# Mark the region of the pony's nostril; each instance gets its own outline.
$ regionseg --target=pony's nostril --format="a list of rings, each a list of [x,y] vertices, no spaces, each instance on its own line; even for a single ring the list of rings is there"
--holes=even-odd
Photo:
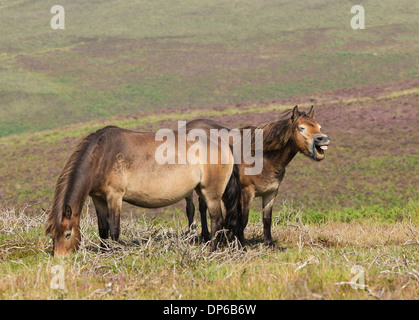
[[[314,141],[319,144],[322,143],[328,143],[330,140],[328,136],[326,135],[317,135],[314,137]]]

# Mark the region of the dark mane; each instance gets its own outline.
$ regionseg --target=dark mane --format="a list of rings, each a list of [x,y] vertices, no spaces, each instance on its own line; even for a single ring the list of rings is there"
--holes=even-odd
[[[292,136],[298,119],[302,117],[310,117],[304,112],[299,112],[297,119],[292,119],[293,109],[287,110],[282,113],[278,121],[263,124],[258,126],[247,126],[239,129],[242,131],[245,129],[251,129],[251,136],[252,150],[256,149],[255,148],[255,129],[263,129],[263,151],[270,151],[279,150],[283,148],[288,142]]]
[[[53,236],[56,234],[63,218],[63,213],[67,204],[68,204],[73,185],[76,180],[77,171],[76,169],[85,158],[88,151],[97,139],[99,135],[108,129],[113,127],[109,126],[90,134],[82,139],[77,145],[73,151],[69,159],[63,169],[57,181],[54,194],[52,208],[48,213],[45,233]]]

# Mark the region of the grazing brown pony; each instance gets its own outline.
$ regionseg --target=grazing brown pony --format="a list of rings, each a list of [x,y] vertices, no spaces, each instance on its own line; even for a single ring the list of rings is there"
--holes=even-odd
[[[225,164],[212,164],[208,161],[202,161],[192,164],[188,161],[184,164],[161,164],[156,161],[156,150],[163,143],[155,140],[155,133],[143,133],[127,130],[122,128],[109,126],[101,129],[82,139],[71,155],[57,181],[52,208],[48,213],[45,232],[53,238],[54,255],[64,255],[77,250],[81,239],[80,226],[80,215],[87,196],[92,198],[96,210],[100,238],[106,240],[110,233],[111,239],[117,241],[120,233],[120,218],[122,201],[145,208],[157,208],[171,205],[183,199],[195,191],[204,201],[210,212],[212,241],[210,247],[212,251],[216,249],[218,241],[216,235],[219,230],[230,225],[239,225],[234,219],[242,220],[241,213],[236,210],[236,205],[241,194],[238,172],[232,175],[234,163],[230,148],[222,148],[218,143],[218,154],[220,160],[223,151],[229,162]],[[230,201],[225,204],[222,200],[224,191],[228,192]],[[176,158],[179,145],[177,138],[179,134],[175,130],[176,144]],[[206,143],[205,148],[216,148],[215,144]],[[188,141],[186,145],[186,153],[193,143]]]
[[[243,230],[247,225],[251,202],[256,197],[262,197],[264,236],[264,243],[269,246],[273,246],[271,231],[272,209],[279,186],[284,177],[286,167],[299,151],[316,162],[324,159],[324,152],[329,144],[330,140],[328,136],[320,131],[320,125],[313,119],[314,111],[313,105],[308,113],[300,112],[296,105],[293,110],[286,111],[279,121],[265,124],[257,127],[250,126],[239,129],[252,129],[252,142],[254,142],[254,129],[263,129],[263,168],[261,173],[257,175],[245,175],[244,170],[248,164],[244,163],[242,154],[241,164],[237,164],[240,172],[240,181],[242,188],[241,204],[243,212]],[[206,130],[227,128],[215,121],[206,119],[198,119],[187,122],[187,130],[198,128]],[[202,235],[207,241],[210,237],[208,231],[206,219],[206,204],[200,198],[199,205],[199,210],[201,214],[202,230]],[[194,208],[192,197],[187,197],[187,214],[189,223],[193,222]]]

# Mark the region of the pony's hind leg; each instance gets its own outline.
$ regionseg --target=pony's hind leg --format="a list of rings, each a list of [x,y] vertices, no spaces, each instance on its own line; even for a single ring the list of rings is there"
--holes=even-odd
[[[207,197],[203,194],[204,199],[209,211],[211,223],[211,236],[210,251],[212,252],[216,250],[219,242],[222,237],[221,231],[224,224],[225,208],[220,196],[220,199],[212,199]]]
[[[207,206],[204,200],[200,197],[199,198],[199,208],[201,220],[202,236],[205,242],[207,242],[211,240],[211,239],[207,224]]]
[[[100,198],[92,197],[96,212],[98,221],[98,225],[99,235],[101,239],[101,246],[102,248],[106,248],[106,240],[108,239],[109,235],[109,228],[108,217],[109,213],[107,203],[106,201]]]
[[[188,228],[190,229],[194,219],[195,210],[195,206],[193,202],[193,193],[192,193],[185,198],[186,202],[186,213],[188,220]]]

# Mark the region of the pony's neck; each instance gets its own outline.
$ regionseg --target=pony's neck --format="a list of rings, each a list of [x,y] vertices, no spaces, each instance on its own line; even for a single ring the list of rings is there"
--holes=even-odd
[[[298,151],[293,140],[293,124],[291,120],[287,118],[285,118],[278,121],[269,123],[256,127],[252,126],[242,127],[241,130],[244,134],[244,130],[251,130],[251,144],[252,152],[254,152],[256,147],[256,140],[261,141],[256,138],[255,130],[259,129],[263,130],[262,138],[263,154],[264,161],[268,161],[270,164],[269,169],[263,169],[266,170],[274,170],[277,172],[282,171],[296,155]]]
[[[268,150],[268,151],[264,153],[265,160],[266,159],[271,162],[271,165],[276,169],[274,170],[278,172],[283,170],[292,160],[298,152],[293,146],[292,141],[289,141],[285,146],[279,149],[272,150]]]
[[[257,128],[263,129],[263,151],[266,156],[265,158],[270,159],[272,165],[277,172],[285,168],[295,156],[297,152],[293,138],[293,130],[294,126],[292,121],[288,118],[284,118],[279,121],[268,123]]]
[[[79,216],[91,187],[92,179],[89,175],[94,164],[89,155],[92,141],[97,141],[97,133],[101,131],[99,129],[98,131],[89,135],[79,142],[66,164],[58,179],[54,194],[53,205],[47,219],[47,223],[46,232],[54,236],[58,231],[62,221],[65,208],[69,206],[71,210],[71,215]]]

